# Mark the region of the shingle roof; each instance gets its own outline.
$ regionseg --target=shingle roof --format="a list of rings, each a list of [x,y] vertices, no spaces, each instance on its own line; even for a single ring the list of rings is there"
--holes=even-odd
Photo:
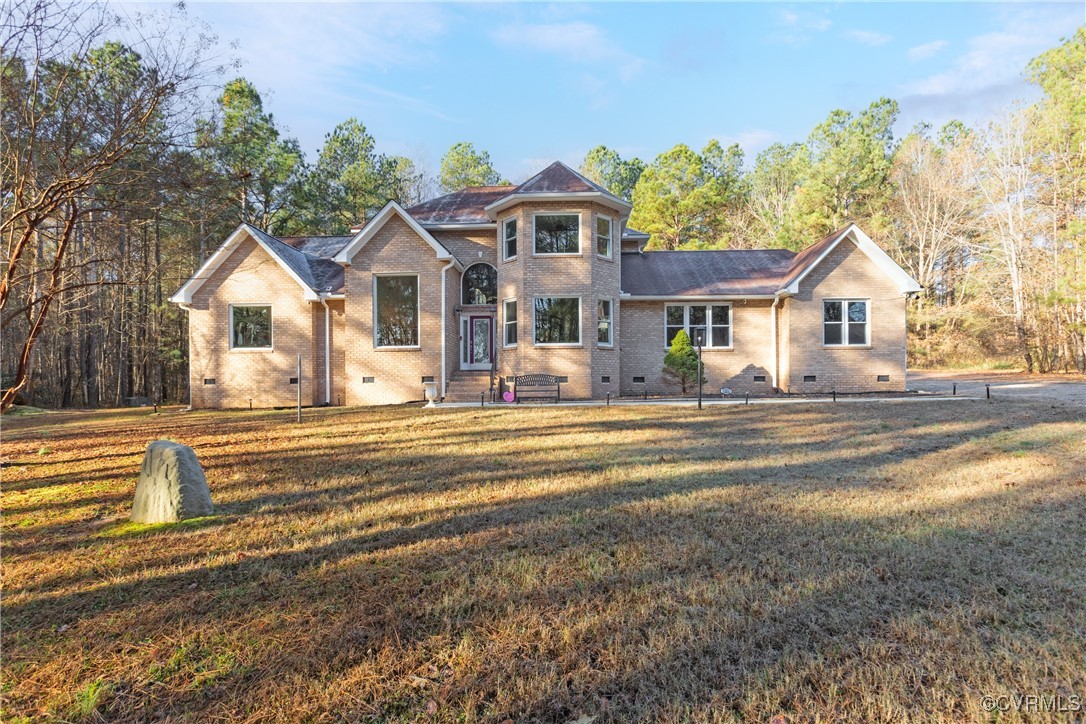
[[[493,223],[484,210],[486,206],[510,194],[517,187],[507,185],[503,186],[488,186],[470,187],[409,207],[406,211],[421,224],[485,224]]]
[[[517,187],[514,193],[518,195],[538,193],[575,193],[596,192],[606,194],[615,198],[610,192],[559,161],[556,161]]]
[[[332,260],[332,256],[353,238],[348,236],[326,237],[274,237],[250,225],[250,231],[259,237],[276,256],[293,271],[312,290],[319,293],[341,293],[343,289],[343,268]]]
[[[772,295],[781,288],[781,279],[791,266],[795,253],[784,249],[761,250],[659,251],[640,253],[623,253],[621,260],[621,288],[624,293],[639,296]]]
[[[782,280],[781,286],[785,287],[797,278],[804,270],[818,259],[825,250],[831,246],[850,229],[851,225],[834,232],[796,254],[790,267]]]
[[[642,239],[647,240],[650,238],[650,234],[629,227],[623,228],[622,239]]]

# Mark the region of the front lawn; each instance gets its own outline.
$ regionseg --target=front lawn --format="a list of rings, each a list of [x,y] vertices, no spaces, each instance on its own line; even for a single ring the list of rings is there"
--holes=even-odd
[[[981,697],[1019,694],[1086,698],[1086,426],[1081,408],[1045,403],[960,400],[706,408],[645,407],[423,410],[403,408],[309,410],[301,426],[287,413],[41,413],[3,420],[3,718],[254,720],[624,721],[815,720],[989,719]],[[175,526],[141,527],[126,522],[144,448],[157,437],[193,445],[207,472],[217,514]]]

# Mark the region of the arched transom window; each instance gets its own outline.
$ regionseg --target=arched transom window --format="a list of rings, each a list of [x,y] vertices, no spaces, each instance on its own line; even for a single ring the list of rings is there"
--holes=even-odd
[[[466,269],[463,275],[462,288],[462,303],[469,305],[496,304],[497,295],[496,268],[486,263],[477,263]]]

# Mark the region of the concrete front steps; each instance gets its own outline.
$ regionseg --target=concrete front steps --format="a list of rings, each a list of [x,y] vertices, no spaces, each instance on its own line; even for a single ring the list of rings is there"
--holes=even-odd
[[[490,375],[489,371],[470,371],[458,370],[451,373],[446,389],[446,395],[443,402],[472,402],[479,403],[480,393],[489,393]],[[489,403],[489,394],[485,397]]]

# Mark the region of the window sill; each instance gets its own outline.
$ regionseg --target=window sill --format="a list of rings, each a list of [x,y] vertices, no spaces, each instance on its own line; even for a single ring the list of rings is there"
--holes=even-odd
[[[516,256],[510,256],[512,257],[503,258],[502,261],[504,263],[517,261],[518,257]]]
[[[828,350],[869,350],[873,349],[873,345],[868,344],[864,345],[827,345],[823,344],[821,348]]]
[[[518,345],[517,344],[513,344],[511,345],[504,345],[503,344],[502,349],[516,349]]]
[[[545,258],[568,257],[581,257],[583,253],[579,252],[573,253],[533,253],[533,258]]]
[[[583,343],[534,343],[533,347],[550,348],[583,348]]]
[[[596,257],[600,260],[611,262],[614,263],[614,255],[602,255],[597,253]]]
[[[597,346],[600,349],[608,350],[612,350],[616,347],[612,344],[608,344],[598,343]]]
[[[237,352],[238,353],[267,353],[274,352],[274,347],[262,348],[255,348],[233,347],[230,350],[231,353]]]
[[[374,350],[379,352],[384,351],[414,351],[421,350],[421,345],[416,345],[414,346],[375,346]]]
[[[735,350],[734,346],[728,346],[726,347],[702,347],[703,353],[714,352],[734,352]],[[666,351],[670,351],[670,347],[666,346],[663,349]],[[692,345],[692,347],[696,354],[698,348]]]

